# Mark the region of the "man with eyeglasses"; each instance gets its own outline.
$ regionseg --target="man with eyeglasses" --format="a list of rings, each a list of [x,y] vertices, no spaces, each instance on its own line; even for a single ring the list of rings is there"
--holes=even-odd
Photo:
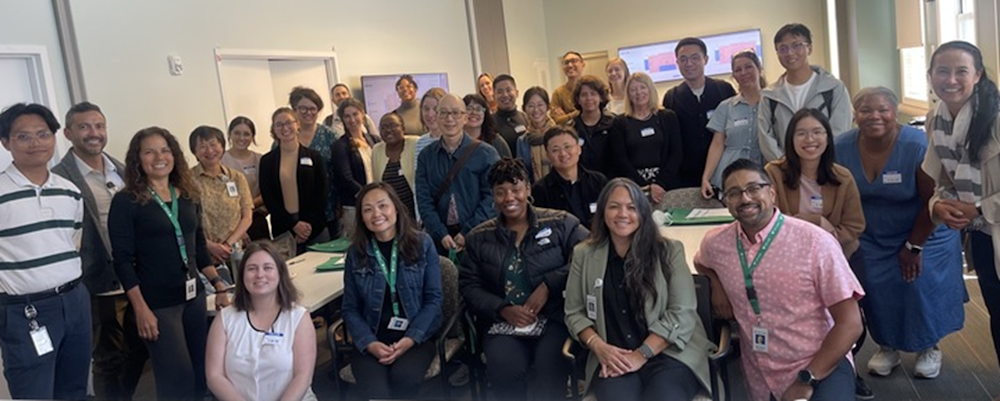
[[[88,102],[83,102],[73,106],[66,114],[64,134],[73,146],[52,172],[70,181],[80,189],[85,206],[80,256],[84,273],[83,282],[91,293],[94,344],[92,348],[93,360],[94,391],[97,398],[130,399],[133,395],[148,355],[145,345],[138,336],[134,314],[126,312],[129,302],[114,271],[107,225],[111,201],[116,193],[124,188],[125,166],[104,151],[108,138],[106,118],[98,106]]]
[[[663,98],[663,107],[675,111],[681,129],[683,156],[679,172],[680,187],[700,187],[709,149],[715,133],[708,129],[707,125],[714,111],[723,100],[735,96],[735,91],[729,83],[705,76],[705,67],[709,60],[706,44],[700,38],[688,37],[679,41],[675,48],[676,62],[684,81],[666,92]]]
[[[493,83],[494,91],[494,97],[497,103],[498,110],[493,116],[497,132],[507,143],[510,150],[517,149],[517,138],[527,131],[527,117],[525,113],[518,109],[516,102],[519,95],[515,80],[512,76],[505,74],[501,74],[495,78]]]
[[[55,132],[61,127],[52,112],[43,105],[18,103],[0,113],[0,142],[11,154],[13,163],[0,174],[0,310],[6,318],[0,319],[0,350],[3,360],[4,374],[12,399],[84,399],[86,395],[92,334],[89,291],[81,285],[82,265],[79,253],[81,241],[84,209],[81,191],[64,177],[49,173],[48,164],[54,153],[56,143]]]
[[[834,136],[838,136],[851,128],[853,109],[850,103],[850,96],[844,83],[820,67],[810,65],[808,59],[812,52],[811,33],[807,26],[797,23],[784,25],[775,35],[774,42],[779,61],[785,72],[774,85],[762,90],[761,101],[758,105],[757,120],[759,144],[763,158],[767,161],[777,160],[783,156],[785,137],[792,114],[803,108],[818,108],[829,120]]]
[[[465,245],[464,235],[481,223],[495,216],[492,192],[487,175],[489,168],[500,158],[492,146],[473,139],[464,132],[467,115],[467,108],[460,98],[452,94],[447,94],[437,104],[437,123],[442,135],[441,139],[428,145],[418,156],[416,183],[418,210],[426,230],[434,240],[440,254],[449,255],[462,251]]]
[[[694,261],[697,270],[710,278],[713,310],[722,318],[735,318],[741,330],[742,368],[752,400],[851,400],[855,394],[855,374],[851,359],[851,350],[862,329],[858,303],[865,293],[849,266],[836,239],[812,223],[782,214],[775,206],[776,193],[767,173],[757,164],[747,159],[738,159],[723,171],[724,201],[736,222],[711,230],[703,240]]]
[[[603,174],[585,168],[579,164],[582,150],[579,137],[572,127],[558,126],[546,132],[543,138],[543,143],[552,168],[548,174],[532,186],[532,194],[535,199],[534,206],[563,210],[575,215],[585,227],[590,227],[591,218],[596,213],[598,197],[608,180]]]
[[[586,64],[581,54],[575,51],[568,51],[563,56],[561,60],[562,70],[567,79],[566,83],[556,88],[552,93],[551,100],[550,117],[558,124],[563,124],[569,121],[578,114],[572,94],[580,77],[582,76]]]

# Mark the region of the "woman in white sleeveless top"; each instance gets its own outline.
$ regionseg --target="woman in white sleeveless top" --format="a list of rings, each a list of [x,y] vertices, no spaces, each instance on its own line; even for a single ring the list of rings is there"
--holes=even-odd
[[[291,281],[287,265],[270,243],[256,242],[249,245],[238,271],[235,297],[231,306],[224,308],[212,324],[208,337],[206,372],[208,385],[214,396],[220,400],[316,400],[310,387],[316,360],[316,342],[315,331],[308,311],[296,303],[298,293]]]

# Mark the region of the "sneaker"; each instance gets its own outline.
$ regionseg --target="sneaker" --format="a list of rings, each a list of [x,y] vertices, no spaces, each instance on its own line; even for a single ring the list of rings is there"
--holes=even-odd
[[[871,400],[875,398],[874,394],[867,382],[864,378],[857,374],[856,379],[855,398],[859,400]]]
[[[900,365],[900,355],[899,351],[888,347],[884,347],[880,346],[879,350],[872,356],[868,362],[868,368],[870,373],[877,376],[888,376],[896,366]]]
[[[942,352],[937,346],[923,351],[918,354],[915,369],[914,376],[918,378],[931,379],[936,377],[939,375],[942,361]]]

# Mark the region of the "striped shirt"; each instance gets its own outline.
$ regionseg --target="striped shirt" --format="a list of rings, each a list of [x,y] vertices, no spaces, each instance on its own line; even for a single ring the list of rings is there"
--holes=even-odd
[[[80,277],[82,273],[81,260],[78,251],[82,233],[82,224],[84,205],[79,189],[67,179],[50,173],[46,182],[41,185],[36,185],[27,179],[12,163],[6,170],[0,173],[0,292],[15,295],[30,294],[52,289]]]

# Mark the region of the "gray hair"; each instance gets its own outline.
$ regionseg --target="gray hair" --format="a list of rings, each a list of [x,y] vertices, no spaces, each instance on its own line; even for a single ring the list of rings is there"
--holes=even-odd
[[[867,87],[860,90],[853,98],[852,103],[854,110],[857,110],[860,106],[868,97],[875,96],[880,96],[892,104],[893,109],[898,109],[898,105],[899,103],[897,95],[889,88],[882,86],[874,86],[872,87]]]

